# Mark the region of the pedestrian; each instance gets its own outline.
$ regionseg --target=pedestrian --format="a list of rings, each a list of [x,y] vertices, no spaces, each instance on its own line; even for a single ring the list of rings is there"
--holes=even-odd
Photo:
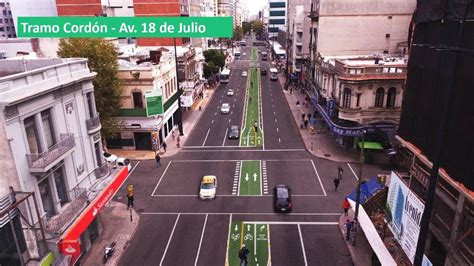
[[[172,138],[174,141],[175,137],[175,132],[174,127],[171,132]]]
[[[163,142],[162,145],[162,147],[164,151],[165,154],[167,150],[167,146],[166,142]]]
[[[241,261],[241,265],[244,264],[242,265],[247,265],[248,261],[248,257],[249,251],[246,247],[245,244],[242,244],[242,248],[239,251],[239,257]]]
[[[312,114],[310,113],[307,114],[308,120],[311,120],[312,116]]]
[[[348,210],[350,206],[350,204],[348,200],[346,199],[348,198],[345,198],[342,205],[344,212],[344,216],[348,216]]]
[[[346,219],[346,221],[344,225],[345,225],[346,231],[346,241],[349,241],[350,240],[350,236],[352,228],[352,224],[353,225],[351,221],[348,219]]]
[[[308,127],[308,121],[306,118],[304,121],[304,128],[307,129]]]
[[[338,178],[342,180],[342,178],[343,168],[340,166],[338,166]]]
[[[303,122],[305,119],[306,113],[305,115],[304,112],[301,116]]]
[[[178,135],[176,139],[176,145],[179,149],[180,145],[180,136]]]
[[[156,163],[157,163],[157,167],[160,167],[161,165],[161,158],[159,154],[157,153],[155,157]]]
[[[300,104],[300,102],[298,100],[296,103],[296,106],[299,106]]]
[[[288,89],[290,90],[290,94],[292,94],[292,92],[293,88],[291,87]]]
[[[354,247],[355,243],[357,230],[358,225],[357,218],[354,218],[353,222],[352,220],[351,231],[351,235],[350,240],[351,238],[351,243]]]
[[[127,207],[127,211],[131,206],[133,209],[134,205],[134,202],[133,204],[134,198],[134,188],[132,184],[129,184],[127,187],[127,200],[128,198]]]
[[[335,178],[333,182],[335,187],[335,190],[336,192],[340,183],[340,179],[339,178]]]

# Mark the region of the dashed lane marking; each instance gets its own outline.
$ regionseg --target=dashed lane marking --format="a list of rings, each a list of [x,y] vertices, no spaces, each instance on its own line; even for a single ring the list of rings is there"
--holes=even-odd
[[[210,128],[209,128],[206,135],[204,140],[202,144],[202,147],[206,146],[205,145],[205,143],[207,139],[210,132]]]

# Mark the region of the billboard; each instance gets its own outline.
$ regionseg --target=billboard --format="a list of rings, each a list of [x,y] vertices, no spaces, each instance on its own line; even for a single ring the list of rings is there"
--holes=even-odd
[[[151,91],[147,91],[145,94],[146,104],[146,111],[147,117],[149,117],[163,114],[163,102],[161,90],[155,90]]]
[[[386,214],[388,226],[401,246],[411,263],[414,263],[414,260],[420,228],[421,219],[424,209],[424,204],[405,184],[394,172],[391,172],[390,182],[386,206]]]

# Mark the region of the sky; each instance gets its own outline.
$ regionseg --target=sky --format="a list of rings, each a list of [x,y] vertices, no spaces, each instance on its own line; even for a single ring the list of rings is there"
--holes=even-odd
[[[242,6],[246,6],[247,7],[249,11],[249,15],[254,15],[258,14],[258,11],[262,10],[265,5],[268,1],[269,0],[241,0]]]

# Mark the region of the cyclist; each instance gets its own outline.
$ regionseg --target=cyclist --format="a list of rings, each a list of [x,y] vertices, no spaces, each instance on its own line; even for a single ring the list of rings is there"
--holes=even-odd
[[[239,257],[241,261],[241,264],[239,265],[245,265],[243,266],[247,265],[248,261],[247,256],[248,258],[249,251],[246,247],[244,243],[239,251]]]

